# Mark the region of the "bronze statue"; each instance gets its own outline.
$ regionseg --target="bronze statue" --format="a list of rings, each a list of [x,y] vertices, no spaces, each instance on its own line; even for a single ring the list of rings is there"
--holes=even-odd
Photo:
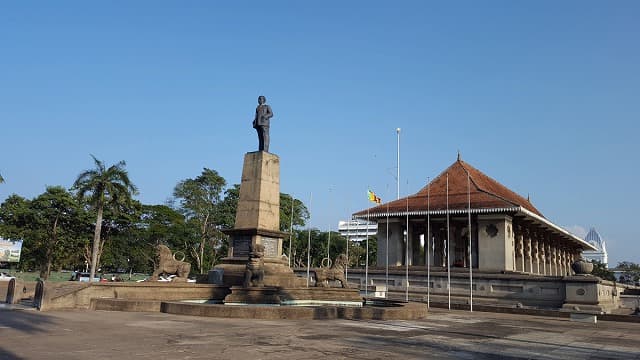
[[[266,98],[262,95],[258,97],[258,104],[253,122],[253,128],[257,130],[259,141],[259,151],[269,151],[269,134],[270,120],[273,116],[270,106],[266,104]]]

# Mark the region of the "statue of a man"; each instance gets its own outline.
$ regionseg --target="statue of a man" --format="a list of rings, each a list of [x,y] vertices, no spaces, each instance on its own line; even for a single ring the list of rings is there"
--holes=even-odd
[[[273,115],[272,111],[269,105],[266,104],[266,98],[263,96],[258,96],[258,104],[253,122],[253,128],[255,128],[258,134],[259,142],[259,151],[269,151],[269,134],[270,120]]]

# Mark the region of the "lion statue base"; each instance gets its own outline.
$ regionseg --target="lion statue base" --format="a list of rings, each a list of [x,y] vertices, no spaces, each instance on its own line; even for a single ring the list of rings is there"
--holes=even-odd
[[[164,245],[158,245],[157,247],[159,260],[158,267],[153,273],[150,280],[158,280],[159,274],[176,275],[172,281],[177,282],[181,281],[186,282],[190,272],[191,264],[187,262],[176,260],[174,255],[168,247]]]

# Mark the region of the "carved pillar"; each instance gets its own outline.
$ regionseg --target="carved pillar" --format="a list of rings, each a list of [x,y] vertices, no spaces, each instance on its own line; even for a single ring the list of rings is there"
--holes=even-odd
[[[536,232],[534,233],[533,234],[532,243],[533,265],[533,272],[536,274],[540,274],[540,264],[539,243],[539,236],[537,232]]]
[[[542,275],[547,275],[546,270],[546,264],[547,260],[546,255],[546,243],[544,239],[545,236],[543,232],[539,239],[540,243],[539,244],[540,253],[540,257],[542,264]]]
[[[524,271],[524,255],[523,251],[524,247],[522,231],[522,227],[519,225],[516,227],[514,227],[516,251],[515,250],[516,256],[516,266],[515,270],[522,272]]]
[[[547,268],[546,273],[548,275],[552,275],[552,258],[551,243],[549,235],[547,235],[546,238],[546,243],[545,241],[546,247],[545,251],[546,253],[546,264]]]
[[[562,276],[566,276],[566,251],[564,247],[561,247],[560,250],[560,266],[561,274]]]
[[[526,229],[525,234],[525,240],[524,249],[526,261],[525,262],[525,270],[523,270],[527,273],[532,273],[532,246],[531,233],[529,229]]]
[[[550,246],[551,254],[551,275],[556,276],[558,275],[557,260],[557,248],[554,246]]]
[[[574,275],[574,273],[571,266],[575,260],[575,250],[572,246],[569,250],[568,264],[569,274],[570,275]]]

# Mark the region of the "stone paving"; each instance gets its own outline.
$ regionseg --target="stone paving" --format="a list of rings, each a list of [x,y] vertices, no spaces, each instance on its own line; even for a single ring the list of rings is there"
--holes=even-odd
[[[97,311],[68,311],[40,312],[29,310],[12,310],[0,307],[0,359],[288,359],[506,359],[510,358],[557,359],[640,359],[640,323],[600,322],[596,324],[572,322],[564,319],[517,315],[432,309],[428,319],[419,321],[281,320],[224,319],[150,313],[111,312]]]

